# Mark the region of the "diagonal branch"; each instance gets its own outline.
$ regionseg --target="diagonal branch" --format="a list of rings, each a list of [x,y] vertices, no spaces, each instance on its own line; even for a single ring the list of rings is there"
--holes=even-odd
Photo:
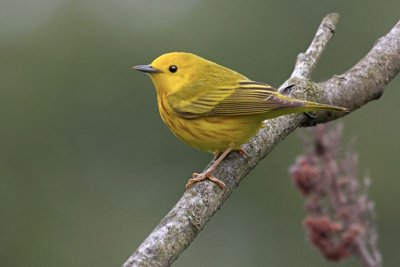
[[[215,184],[206,181],[197,184],[184,193],[182,197],[147,238],[128,259],[123,266],[170,266],[189,245],[203,228],[208,221],[230,195],[240,182],[277,144],[298,127],[331,121],[345,115],[331,112],[320,112],[317,117],[313,120],[302,114],[281,117],[267,121],[266,126],[249,142],[243,146],[250,157],[243,157],[237,153],[230,153],[214,173],[216,177],[224,181],[226,185],[226,190],[222,191]],[[353,67],[341,75],[335,76],[325,82],[318,84],[311,81],[309,77],[324,49],[334,33],[338,18],[338,14],[329,14],[324,19],[318,29],[315,37],[306,53],[298,57],[294,71],[289,80],[283,84],[296,84],[294,92],[296,97],[311,98],[322,103],[330,103],[348,108],[352,111],[381,96],[386,86],[400,71],[400,22],[386,35],[378,40],[369,53]]]

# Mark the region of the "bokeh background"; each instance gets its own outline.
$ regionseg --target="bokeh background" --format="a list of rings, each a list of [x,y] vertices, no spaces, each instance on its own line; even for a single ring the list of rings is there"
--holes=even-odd
[[[290,74],[297,54],[307,48],[322,18],[329,12],[340,12],[341,18],[335,38],[330,44],[314,75],[315,80],[324,80],[349,68],[368,52],[375,40],[386,33],[400,18],[400,0],[327,1],[313,0],[291,1],[274,1],[126,0],[107,1],[67,0],[0,0],[0,266],[119,266],[152,230],[180,197],[187,179],[193,171],[202,170],[212,156],[189,148],[174,137],[159,118],[153,86],[145,75],[131,70],[132,65],[148,63],[160,54],[171,51],[189,51],[235,69],[253,79],[279,86]],[[301,140],[294,133],[283,142],[251,173],[188,249],[179,257],[174,266],[358,266],[358,262],[351,260],[336,265],[326,262],[307,241],[301,223],[304,214],[301,197],[293,187],[288,174],[288,167],[302,150]],[[399,119],[400,81],[398,77],[388,87],[382,98],[341,120],[345,125],[345,142],[355,137],[360,161],[359,168],[360,176],[371,175],[373,183],[371,193],[377,207],[381,249],[387,266],[398,266],[400,259],[400,234]]]

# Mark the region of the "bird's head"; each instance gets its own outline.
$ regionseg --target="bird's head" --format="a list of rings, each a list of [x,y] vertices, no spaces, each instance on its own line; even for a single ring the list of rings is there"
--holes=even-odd
[[[190,53],[180,52],[172,52],[170,53],[164,54],[155,59],[150,65],[138,65],[133,67],[133,69],[149,74],[155,86],[158,93],[164,93],[171,94],[184,88],[187,88],[191,86],[195,86],[207,80],[208,74],[215,70],[212,68],[217,64]]]

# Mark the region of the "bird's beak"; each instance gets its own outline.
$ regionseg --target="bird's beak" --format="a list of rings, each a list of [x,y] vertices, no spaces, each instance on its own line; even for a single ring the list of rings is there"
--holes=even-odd
[[[159,70],[155,68],[154,68],[150,65],[135,65],[137,66],[133,66],[132,69],[143,72],[148,73],[159,73],[162,71],[160,70]]]

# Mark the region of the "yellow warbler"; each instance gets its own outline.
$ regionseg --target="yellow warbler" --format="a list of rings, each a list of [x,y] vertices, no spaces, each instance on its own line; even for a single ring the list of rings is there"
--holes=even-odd
[[[156,88],[159,112],[164,122],[177,137],[189,145],[201,150],[213,152],[217,155],[222,152],[210,168],[200,174],[194,173],[192,178],[186,183],[186,188],[201,180],[208,179],[218,184],[221,188],[225,187],[224,183],[213,176],[212,173],[225,156],[232,150],[241,150],[241,145],[247,142],[261,128],[263,120],[293,113],[300,113],[317,110],[329,110],[347,112],[345,108],[295,99],[281,94],[269,85],[251,80],[239,73],[190,53],[178,52],[172,52],[160,56],[149,65],[137,65],[132,68],[149,74]]]

